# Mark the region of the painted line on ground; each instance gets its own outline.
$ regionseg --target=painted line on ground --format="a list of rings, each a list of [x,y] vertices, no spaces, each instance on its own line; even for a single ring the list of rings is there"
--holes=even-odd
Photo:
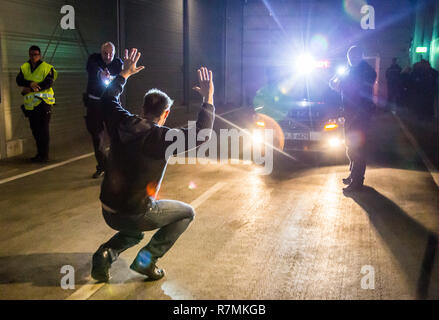
[[[66,300],[85,300],[89,298],[105,285],[109,283],[96,283],[93,279],[76,291],[68,297],[67,296]],[[218,182],[194,200],[189,204],[195,209],[201,205],[211,196],[217,192],[227,184],[224,182]]]
[[[396,114],[392,114],[394,115],[407,138],[412,145],[415,150],[421,158],[423,162],[433,179],[437,186],[438,188],[439,186],[439,174],[438,170],[435,166],[429,159],[428,157],[422,149],[416,139]]]
[[[94,152],[86,154],[77,157],[54,164],[43,167],[35,170],[29,171],[24,173],[0,180],[0,184],[2,184],[22,178],[31,175],[48,170],[65,165],[66,164],[86,158],[91,156],[94,155]]]

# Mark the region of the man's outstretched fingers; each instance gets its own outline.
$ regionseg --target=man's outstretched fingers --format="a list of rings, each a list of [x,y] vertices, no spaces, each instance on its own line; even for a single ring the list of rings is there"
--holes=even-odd
[[[130,60],[133,60],[133,62],[135,58],[137,53],[137,49],[136,48],[132,48],[132,50],[130,56]]]
[[[203,68],[203,79],[204,81],[208,81],[208,77],[207,68],[203,67],[202,70]]]
[[[136,57],[135,55],[134,63],[137,63],[140,58],[141,54],[140,52],[137,52]]]

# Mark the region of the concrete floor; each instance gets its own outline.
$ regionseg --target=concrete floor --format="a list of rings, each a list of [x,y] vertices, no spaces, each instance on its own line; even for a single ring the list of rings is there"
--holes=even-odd
[[[437,251],[437,236],[439,229],[439,192],[431,174],[425,169],[416,152],[390,117],[385,117],[378,123],[387,130],[376,149],[385,148],[386,142],[397,141],[385,161],[376,161],[368,168],[365,191],[350,198],[343,196],[341,179],[347,175],[347,165],[316,167],[281,163],[270,177],[258,175],[256,165],[169,165],[159,197],[179,200],[196,205],[196,219],[159,264],[167,271],[166,277],[156,282],[147,282],[127,268],[138,251],[154,233],[147,232],[141,244],[124,252],[113,265],[111,283],[96,285],[90,278],[91,256],[98,246],[114,234],[101,217],[99,199],[100,180],[90,179],[95,164],[92,156],[65,165],[0,184],[0,299],[289,299],[439,299],[439,255]],[[0,162],[1,179],[41,167],[19,160]],[[65,264],[75,268],[75,289],[61,289],[60,282],[63,275],[60,271]],[[361,274],[368,265],[374,268],[373,289],[362,289],[362,278],[372,273]],[[90,146],[86,142],[73,148],[79,154],[91,152]],[[58,161],[68,159],[60,155]],[[197,187],[189,188],[190,182]]]

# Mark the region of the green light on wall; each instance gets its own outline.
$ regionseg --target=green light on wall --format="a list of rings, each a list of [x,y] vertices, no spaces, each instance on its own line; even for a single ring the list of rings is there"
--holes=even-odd
[[[416,47],[416,53],[427,53],[428,49],[427,47]]]

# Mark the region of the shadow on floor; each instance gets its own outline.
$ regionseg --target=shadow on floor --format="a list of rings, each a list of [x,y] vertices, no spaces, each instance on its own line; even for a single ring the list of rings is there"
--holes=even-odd
[[[397,260],[405,273],[410,285],[414,292],[417,299],[437,298],[439,294],[439,284],[438,277],[434,275],[434,265],[438,242],[437,234],[432,232],[411,217],[392,201],[371,187],[364,187],[364,191],[349,196],[362,207],[367,213],[370,220]]]
[[[87,283],[90,274],[92,253],[44,253],[40,254],[36,254],[9,256],[4,256],[0,257],[0,284],[29,283],[35,286],[48,287],[46,286],[59,287],[62,278],[67,273],[61,273],[61,268],[65,265],[71,265],[75,271],[75,285],[81,285]]]

